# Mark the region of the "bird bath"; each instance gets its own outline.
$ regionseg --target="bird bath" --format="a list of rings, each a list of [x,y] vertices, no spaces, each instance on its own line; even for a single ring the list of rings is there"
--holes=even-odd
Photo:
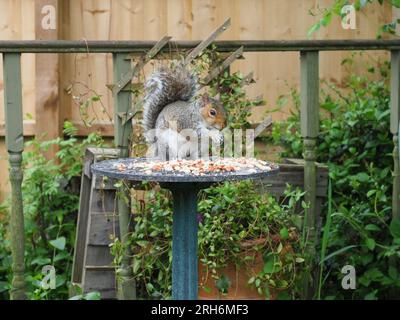
[[[215,183],[227,181],[235,181],[249,179],[256,180],[280,172],[277,165],[252,159],[248,160],[241,158],[243,162],[249,161],[258,164],[262,163],[266,165],[257,165],[246,168],[245,166],[233,168],[231,164],[238,160],[231,158],[219,159],[221,165],[212,167],[208,170],[196,170],[189,172],[186,168],[182,171],[177,164],[173,169],[169,164],[178,162],[158,162],[154,160],[143,158],[123,158],[119,159],[107,160],[93,164],[91,168],[94,174],[134,182],[146,181],[159,182],[160,186],[171,191],[173,196],[173,203],[172,276],[172,296],[174,300],[193,300],[198,298],[198,263],[197,250],[198,244],[197,195],[200,190],[208,187]],[[194,165],[201,163],[200,159]],[[156,165],[160,163],[165,165]]]

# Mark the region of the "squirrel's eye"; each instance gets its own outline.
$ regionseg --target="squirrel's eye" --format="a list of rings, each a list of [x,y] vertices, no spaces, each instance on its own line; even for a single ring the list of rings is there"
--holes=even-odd
[[[209,112],[211,116],[216,116],[217,113],[215,109],[211,109]]]

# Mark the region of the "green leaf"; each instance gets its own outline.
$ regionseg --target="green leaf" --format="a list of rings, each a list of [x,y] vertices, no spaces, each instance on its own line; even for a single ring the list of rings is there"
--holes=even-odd
[[[154,289],[154,287],[152,283],[147,283],[146,286],[148,290],[153,291]]]
[[[369,190],[367,193],[367,197],[369,198],[370,197],[376,193],[376,190]]]
[[[149,241],[143,240],[139,240],[135,242],[137,243],[137,244],[142,247],[147,247],[147,246],[149,243]]]
[[[159,233],[159,231],[157,230],[152,231],[149,235],[151,237],[156,237]]]
[[[367,182],[370,178],[370,176],[368,174],[364,172],[361,172],[359,173],[355,176],[358,181],[361,182]]]
[[[133,261],[133,271],[135,275],[139,269],[139,268],[141,264],[141,260],[136,258],[134,258]]]
[[[400,0],[392,0],[391,3],[391,4],[397,8],[400,8]],[[383,0],[378,1],[382,4],[383,4]]]
[[[226,276],[225,275],[221,275],[221,276],[216,282],[216,286],[218,290],[222,293],[226,294],[227,293],[229,288],[231,284],[231,283],[230,279]]]
[[[9,285],[8,283],[4,281],[0,281],[0,293],[8,290],[9,289]]]
[[[59,253],[54,257],[53,262],[61,261],[62,260],[66,260],[71,258],[71,256],[67,251],[63,251]]]
[[[278,272],[280,268],[276,265],[276,263],[278,260],[278,259],[275,254],[270,253],[270,254],[267,255],[264,260],[265,261],[263,269],[263,272],[269,274],[273,273]]]
[[[283,280],[278,279],[276,282],[276,287],[279,288],[286,288],[288,286],[288,282],[286,280],[282,279]]]
[[[289,233],[287,228],[285,227],[281,229],[280,232],[280,237],[284,240],[288,239],[289,237]]]
[[[283,247],[282,243],[280,242],[276,250],[277,253],[280,253],[282,251]]]
[[[329,11],[321,20],[321,22],[322,26],[326,27],[331,21],[332,15],[331,11],[330,13]]]
[[[66,238],[64,237],[59,237],[59,238],[52,240],[49,241],[50,245],[51,245],[55,248],[60,250],[64,250],[65,248],[66,242]]]
[[[376,244],[374,239],[372,238],[367,238],[365,242],[366,245],[369,250],[373,250],[374,249]]]
[[[397,280],[398,276],[398,272],[396,268],[392,266],[389,266],[388,273],[391,279],[392,278],[393,280]]]
[[[321,24],[322,23],[318,22],[316,23],[308,30],[307,37],[310,38],[312,34],[320,29],[321,25]]]
[[[369,254],[364,254],[360,256],[361,261],[363,265],[367,265],[368,264],[372,261],[374,257],[373,254],[367,253]]]
[[[373,268],[367,270],[364,274],[364,276],[368,277],[372,280],[374,281],[378,281],[383,277],[383,273],[376,267],[373,267]]]
[[[91,292],[87,293],[84,297],[85,300],[100,300],[101,298],[101,294],[98,292]]]
[[[62,275],[57,275],[56,278],[56,286],[57,288],[65,284],[66,280],[64,276]]]
[[[48,258],[39,257],[37,258],[33,260],[32,259],[31,265],[37,265],[41,266],[50,264],[52,259]]]
[[[377,300],[376,293],[377,295],[377,290],[375,290],[371,292],[366,295],[365,295],[364,299],[367,300]]]
[[[265,298],[266,300],[270,300],[270,292],[268,284],[269,283],[265,284],[264,288]],[[260,287],[259,289],[261,289]],[[260,291],[259,292],[260,294]]]
[[[350,245],[333,252],[334,253],[328,255],[322,260],[321,260],[320,264],[328,260],[333,257],[349,250],[353,248],[358,247],[357,245]]]
[[[372,231],[378,231],[382,230],[376,225],[374,224],[368,224],[365,226],[365,230]]]
[[[395,238],[400,238],[400,219],[392,219],[391,223],[390,224],[389,228],[391,235]]]
[[[290,296],[289,292],[285,291],[280,291],[277,296],[277,299],[280,300],[291,300],[291,296]]]
[[[205,286],[203,286],[202,289],[207,293],[211,293],[212,292],[212,288]]]

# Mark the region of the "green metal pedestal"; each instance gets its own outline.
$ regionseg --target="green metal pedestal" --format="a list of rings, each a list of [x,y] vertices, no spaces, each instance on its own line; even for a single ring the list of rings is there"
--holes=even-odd
[[[173,232],[172,253],[173,257],[172,264],[172,295],[174,300],[193,300],[197,299],[198,291],[198,266],[197,249],[198,243],[197,198],[198,189],[182,189],[178,188],[173,191],[174,206],[173,221]]]
[[[198,238],[197,197],[198,193],[201,189],[209,187],[210,183],[162,183],[161,186],[170,189],[173,195],[173,228],[172,251],[172,296],[173,300],[196,300],[198,296],[198,258],[197,254],[198,248]]]

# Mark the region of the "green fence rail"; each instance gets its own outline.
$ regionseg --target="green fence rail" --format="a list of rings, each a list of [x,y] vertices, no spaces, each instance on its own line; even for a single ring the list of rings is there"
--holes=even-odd
[[[391,52],[391,122],[390,129],[393,136],[394,149],[393,154],[394,165],[393,172],[393,201],[392,212],[393,218],[400,219],[400,170],[398,141],[400,110],[400,40],[307,40],[285,41],[214,41],[219,52],[231,52],[243,46],[245,52],[294,51],[300,52],[301,106],[301,133],[304,140],[304,158],[305,162],[304,179],[306,198],[310,205],[305,214],[304,232],[308,235],[311,253],[314,249],[316,233],[316,165],[315,165],[319,124],[319,97],[318,93],[319,83],[319,51],[352,50],[385,50]],[[21,165],[23,146],[21,73],[20,56],[24,53],[113,53],[114,83],[118,83],[129,69],[129,62],[125,59],[126,53],[145,53],[156,45],[157,41],[38,41],[0,41],[0,52],[3,58],[6,141],[9,156],[12,203],[11,208],[11,243],[13,264],[12,265],[13,277],[11,295],[11,299],[26,299],[24,276],[24,221],[21,186],[22,182],[22,172]],[[120,91],[115,95],[114,118],[115,143],[121,150],[121,155],[126,156],[128,144],[128,133],[132,130],[130,121],[121,121],[119,113],[131,109],[131,98],[128,92]],[[197,46],[201,41],[171,41],[160,51],[164,53],[186,51]],[[121,202],[117,204],[122,214],[120,220],[123,224],[121,238],[123,242],[128,231],[129,209],[126,204]],[[124,261],[121,270],[121,277],[129,279],[128,261]],[[128,297],[135,294],[122,284],[122,294]],[[305,290],[309,291],[309,283],[305,285]]]

